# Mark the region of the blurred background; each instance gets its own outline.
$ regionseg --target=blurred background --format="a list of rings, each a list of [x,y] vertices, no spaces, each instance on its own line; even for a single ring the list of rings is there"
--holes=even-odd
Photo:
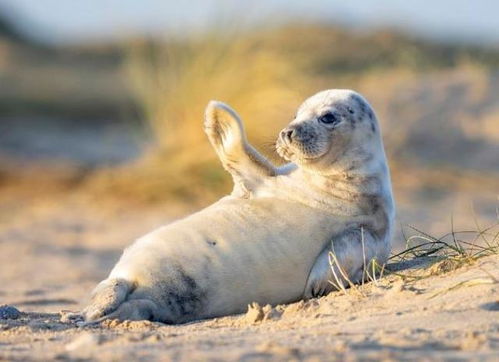
[[[279,130],[288,122],[303,99],[325,88],[352,88],[364,94],[379,115],[389,161],[398,210],[395,246],[401,248],[409,224],[436,235],[484,226],[497,220],[499,182],[499,1],[436,0],[429,3],[391,0],[373,1],[279,0],[244,2],[234,1],[91,0],[75,2],[59,0],[0,0],[0,246],[0,262],[11,263],[10,270],[3,269],[1,279],[43,278],[44,285],[62,285],[56,271],[65,270],[65,278],[92,283],[106,273],[121,251],[133,238],[158,225],[206,205],[231,190],[231,181],[220,165],[202,131],[203,108],[211,98],[229,102],[245,119],[250,141],[275,162],[281,162],[270,145]],[[22,255],[22,260],[12,265],[11,255]],[[36,276],[33,267],[48,271]]]

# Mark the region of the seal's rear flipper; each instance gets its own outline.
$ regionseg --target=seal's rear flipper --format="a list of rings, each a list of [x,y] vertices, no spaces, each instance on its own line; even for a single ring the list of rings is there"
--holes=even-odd
[[[97,285],[92,294],[91,301],[89,305],[83,310],[82,314],[86,322],[87,321],[95,321],[112,313],[117,310],[120,305],[124,302],[129,294],[133,289],[133,283],[124,279],[106,279]]]

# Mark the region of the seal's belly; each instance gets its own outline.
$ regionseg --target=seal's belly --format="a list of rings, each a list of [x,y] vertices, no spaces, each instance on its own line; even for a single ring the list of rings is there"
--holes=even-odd
[[[185,280],[191,280],[205,300],[197,318],[209,317],[243,311],[247,304],[253,301],[274,304],[290,302],[299,299],[302,295],[310,269],[321,250],[341,224],[325,213],[300,204],[267,198],[250,200],[225,198],[204,210],[164,227],[158,229],[140,239],[127,249],[111,273],[111,277],[120,277],[135,281],[138,285],[153,289],[173,284],[180,290],[194,287],[186,285]]]

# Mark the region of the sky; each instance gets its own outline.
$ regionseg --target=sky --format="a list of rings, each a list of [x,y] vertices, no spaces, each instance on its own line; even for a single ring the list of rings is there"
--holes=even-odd
[[[199,31],[208,25],[223,18],[232,23],[254,24],[263,21],[277,24],[292,19],[329,21],[349,27],[365,29],[384,27],[398,28],[406,32],[430,38],[475,43],[499,44],[499,0],[422,0],[418,1],[402,0],[257,0],[250,1],[236,0],[44,0],[0,0],[0,10],[11,14],[20,28],[40,40],[53,43],[70,43],[100,40],[105,41],[138,34],[181,34],[191,31]]]

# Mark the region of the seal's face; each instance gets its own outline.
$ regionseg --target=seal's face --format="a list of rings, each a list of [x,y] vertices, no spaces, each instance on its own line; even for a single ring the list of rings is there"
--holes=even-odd
[[[281,157],[301,165],[309,165],[326,162],[330,164],[340,159],[347,149],[352,148],[361,143],[367,145],[377,132],[377,122],[371,107],[358,93],[348,90],[328,90],[319,93],[306,100],[299,108],[295,119],[284,129],[280,132],[277,142],[277,151]]]

